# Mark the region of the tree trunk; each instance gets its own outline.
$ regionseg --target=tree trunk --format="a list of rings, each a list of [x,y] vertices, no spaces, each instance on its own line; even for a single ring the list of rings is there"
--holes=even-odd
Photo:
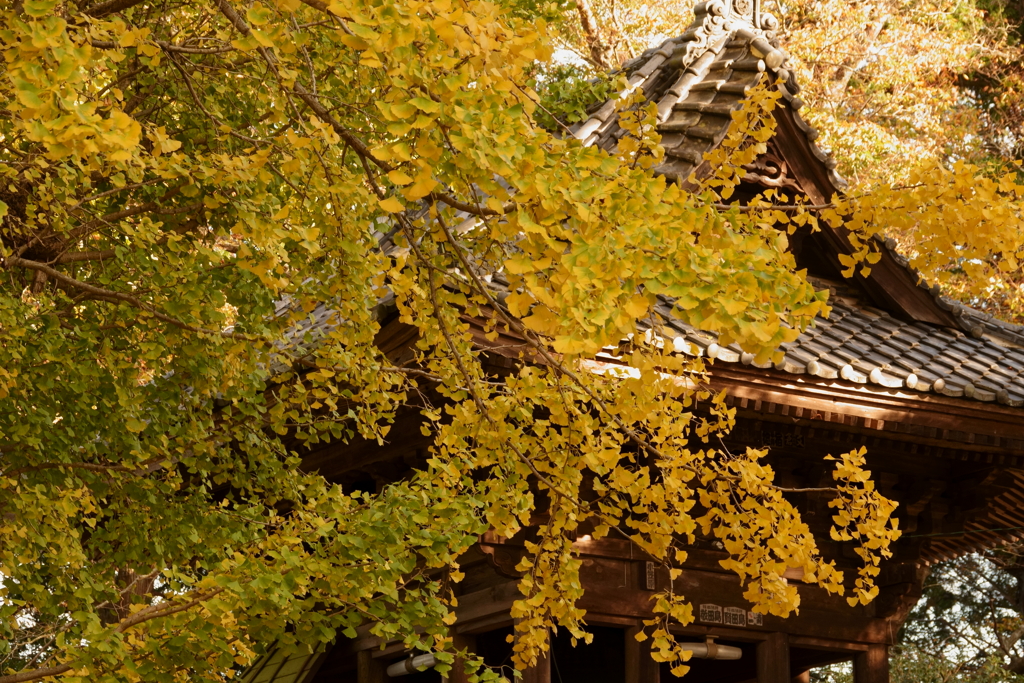
[[[576,0],[576,5],[582,29],[584,33],[592,62],[602,69],[609,70],[613,67],[611,57],[611,50],[602,35],[589,0]]]

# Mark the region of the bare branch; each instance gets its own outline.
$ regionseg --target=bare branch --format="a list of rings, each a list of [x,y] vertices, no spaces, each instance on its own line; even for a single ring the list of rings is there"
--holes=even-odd
[[[85,198],[80,201],[68,209],[69,212],[73,212],[85,204],[102,198],[108,196],[122,192],[137,189],[142,187],[159,183],[166,182],[166,178],[154,178],[147,181],[127,185],[98,193]],[[138,69],[130,75],[140,72],[143,69]]]
[[[114,249],[98,251],[74,252],[62,255],[54,263],[63,263],[89,261],[104,260],[114,258],[116,254]]]
[[[516,204],[513,202],[509,202],[503,205],[500,211],[495,210],[476,204],[471,204],[463,202],[444,193],[432,193],[427,196],[427,200],[439,201],[457,210],[478,216],[495,216],[507,214],[515,208]]]
[[[9,471],[1,471],[0,475],[11,478],[31,472],[52,469],[77,469],[100,472],[120,472],[140,474],[149,474],[162,468],[164,462],[172,462],[165,456],[161,455],[150,459],[136,466],[114,465],[109,465],[89,463],[69,463],[53,462],[19,468]]]
[[[797,211],[802,210],[822,210],[836,207],[834,203],[797,205],[775,205],[753,206],[733,204],[716,204],[712,205],[719,211],[726,211],[734,209],[744,212],[763,210]]]
[[[58,666],[32,670],[10,675],[0,676],[0,683],[21,683],[56,676],[72,670],[73,666],[66,664]]]
[[[119,12],[123,11],[142,3],[145,0],[107,0],[106,2],[102,2],[87,9],[83,13],[94,18],[101,18]],[[0,679],[0,683],[3,683],[3,679]]]
[[[576,0],[576,6],[582,29],[588,45],[590,60],[603,70],[610,70],[613,66],[611,58],[611,49],[606,43],[598,25],[597,20],[589,0]]]
[[[209,48],[203,48],[179,45],[162,41],[156,41],[156,44],[166,51],[179,53],[204,55],[205,54],[220,54],[235,51],[235,48],[229,45]]]

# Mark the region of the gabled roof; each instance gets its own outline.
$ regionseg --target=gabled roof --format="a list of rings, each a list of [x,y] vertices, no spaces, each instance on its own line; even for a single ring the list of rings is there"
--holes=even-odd
[[[709,0],[696,6],[695,19],[681,36],[669,40],[625,65],[631,89],[640,88],[648,100],[657,103],[665,160],[653,170],[674,182],[686,185],[692,173],[699,178],[711,169],[702,156],[720,144],[727,134],[733,112],[741,108],[746,91],[762,82],[775,84],[783,98],[775,112],[777,130],[767,153],[748,168],[742,188],[750,196],[770,187],[781,188],[791,196],[801,195],[814,204],[825,204],[848,185],[836,172],[836,161],[814,143],[819,134],[798,114],[803,105],[795,76],[787,67],[788,55],[777,45],[775,32],[778,22],[772,15],[760,12],[759,0]],[[896,253],[881,247],[882,260],[873,267],[870,278],[855,277],[874,304],[901,319],[957,327],[970,334],[974,325],[965,325],[922,284],[919,276],[897,260]],[[573,133],[584,142],[613,152],[625,131],[619,126],[615,98],[596,107],[589,118],[576,126]],[[818,275],[837,276],[842,269],[837,255],[854,253],[845,230],[825,227],[807,240],[815,254],[805,259],[825,266]]]
[[[261,656],[245,671],[242,683],[307,683],[312,680],[325,657],[325,645],[321,643],[311,651],[291,651],[274,646],[265,654]]]
[[[779,23],[774,16],[760,11],[760,0],[708,0],[695,6],[695,19],[682,35],[668,40],[624,65],[631,89],[640,88],[649,101],[656,101],[659,114],[658,128],[666,154],[665,162],[654,170],[675,182],[685,183],[689,175],[702,164],[704,153],[714,148],[724,139],[731,121],[731,112],[739,109],[746,92],[766,79],[770,82],[780,81],[779,90],[790,110],[794,113],[793,122],[804,134],[808,148],[815,158],[828,169],[829,179],[837,190],[848,185],[835,171],[836,162],[813,143],[818,132],[796,113],[802,106],[794,75],[786,67],[787,54],[777,46],[775,31]],[[599,107],[574,129],[574,135],[588,145],[594,144],[612,152],[625,131],[618,125],[614,98]]]
[[[918,288],[928,293],[932,297],[939,308],[948,312],[955,321],[959,329],[977,339],[988,338],[1005,344],[1024,347],[1024,325],[1013,324],[999,319],[992,315],[975,309],[942,294],[938,285],[929,285],[918,272],[910,268],[908,260],[896,250],[895,241],[891,239],[880,240],[884,246],[888,256],[913,274],[917,279]]]
[[[937,287],[930,287],[888,241],[877,241],[881,259],[867,278],[859,276],[844,282],[837,275],[818,285],[832,290],[830,318],[817,318],[813,327],[782,349],[786,354],[776,370],[828,380],[832,379],[996,402],[1015,407],[1024,405],[1024,327],[1007,324],[941,295]],[[788,56],[776,42],[777,19],[760,11],[760,0],[709,0],[696,5],[694,21],[681,36],[668,40],[623,66],[632,90],[639,87],[649,101],[657,102],[665,161],[653,170],[682,185],[709,169],[703,155],[721,143],[748,89],[764,81],[778,84],[783,106],[776,110],[777,130],[766,157],[749,167],[744,182],[758,190],[782,186],[807,197],[813,203],[825,203],[848,185],[835,171],[836,161],[814,143],[818,133],[798,114],[802,104],[794,75],[786,66]],[[612,152],[626,131],[619,126],[614,99],[595,107],[590,117],[573,128],[576,138]],[[671,315],[671,304],[664,301],[658,311],[667,327],[674,329],[680,340],[694,343],[702,354],[726,362],[752,363],[753,357],[735,345],[719,348],[714,336],[690,328]],[[853,253],[845,231],[826,227],[805,239],[814,241],[815,257],[838,262],[838,253]]]

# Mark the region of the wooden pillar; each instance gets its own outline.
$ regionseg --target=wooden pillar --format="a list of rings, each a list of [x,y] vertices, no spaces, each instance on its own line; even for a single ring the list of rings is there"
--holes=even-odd
[[[552,635],[549,630],[547,635],[549,647],[548,651],[544,656],[539,657],[535,665],[523,671],[520,683],[551,683],[551,669],[550,648],[554,646]]]
[[[651,640],[647,639],[643,642],[638,642],[634,636],[642,629],[638,627],[633,627],[625,630],[625,683],[659,683],[660,673],[660,665],[651,658]]]
[[[456,657],[451,670],[445,680],[449,683],[469,683],[469,677],[465,672],[464,661],[461,657]],[[453,633],[452,636],[454,648],[458,650],[467,650],[468,653],[473,654],[476,648],[475,636],[469,635],[464,635]]]
[[[535,665],[523,671],[521,683],[551,683],[550,652],[538,659]]]
[[[771,633],[768,638],[757,645],[757,683],[791,683],[788,637],[785,633]]]
[[[387,680],[385,664],[381,661],[372,657],[373,649],[360,650],[357,654],[357,683],[383,683]]]
[[[854,683],[889,683],[889,669],[888,646],[884,644],[874,644],[865,652],[860,652],[855,655],[853,665]]]

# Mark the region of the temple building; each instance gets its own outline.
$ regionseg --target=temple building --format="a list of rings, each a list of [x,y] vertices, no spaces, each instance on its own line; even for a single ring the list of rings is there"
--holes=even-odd
[[[900,502],[896,513],[903,534],[879,578],[880,594],[869,606],[854,606],[814,585],[800,585],[800,613],[787,619],[753,613],[743,598],[738,578],[719,566],[726,553],[710,546],[693,548],[676,585],[694,604],[695,623],[677,628],[678,640],[695,644],[686,683],[786,683],[808,680],[811,668],[852,660],[856,683],[888,682],[888,650],[920,593],[931,563],[1017,539],[1024,524],[1024,330],[956,303],[921,281],[889,243],[878,243],[882,258],[866,277],[843,278],[839,255],[854,253],[844,230],[823,226],[820,231],[800,230],[789,240],[796,260],[818,287],[830,289],[832,312],[783,349],[785,356],[775,364],[757,364],[753,355],[672,319],[668,301],[661,312],[674,332],[708,359],[713,387],[728,390],[729,404],[737,409],[737,425],[725,442],[732,448],[768,446],[779,485],[797,488],[827,487],[832,477],[823,456],[867,445],[869,468],[882,494]],[[760,11],[758,0],[714,0],[697,4],[695,20],[685,32],[625,65],[630,84],[657,104],[666,157],[655,171],[682,185],[710,171],[704,155],[722,142],[747,89],[766,81],[782,93],[769,150],[751,165],[731,201],[744,202],[771,187],[812,204],[825,204],[845,187],[833,159],[815,145],[816,131],[801,118],[799,89],[776,40],[777,19]],[[627,541],[579,536],[576,545],[583,561],[584,607],[594,643],[572,648],[568,636],[554,635],[550,655],[524,674],[528,683],[652,683],[674,679],[666,666],[656,664],[633,635],[651,613],[650,596],[670,580],[668,574]],[[511,602],[518,597],[516,563],[525,550],[519,542],[485,535],[465,559],[454,631],[458,640],[494,666],[510,664]],[[403,645],[363,635],[308,654],[289,656],[271,651],[246,674],[245,683],[379,683],[397,676],[410,683],[442,680],[426,658],[411,662]],[[372,443],[333,444],[306,456],[305,465],[346,486],[378,486],[406,475],[430,445],[414,418],[399,418],[384,448]],[[793,498],[818,538],[823,555],[848,571],[857,565],[851,551],[827,539],[831,518],[827,494],[810,492]],[[574,131],[579,140],[612,151],[623,134],[613,101],[599,105]],[[413,342],[408,327],[384,314],[380,347],[392,351]],[[495,353],[494,364],[516,362]]]

